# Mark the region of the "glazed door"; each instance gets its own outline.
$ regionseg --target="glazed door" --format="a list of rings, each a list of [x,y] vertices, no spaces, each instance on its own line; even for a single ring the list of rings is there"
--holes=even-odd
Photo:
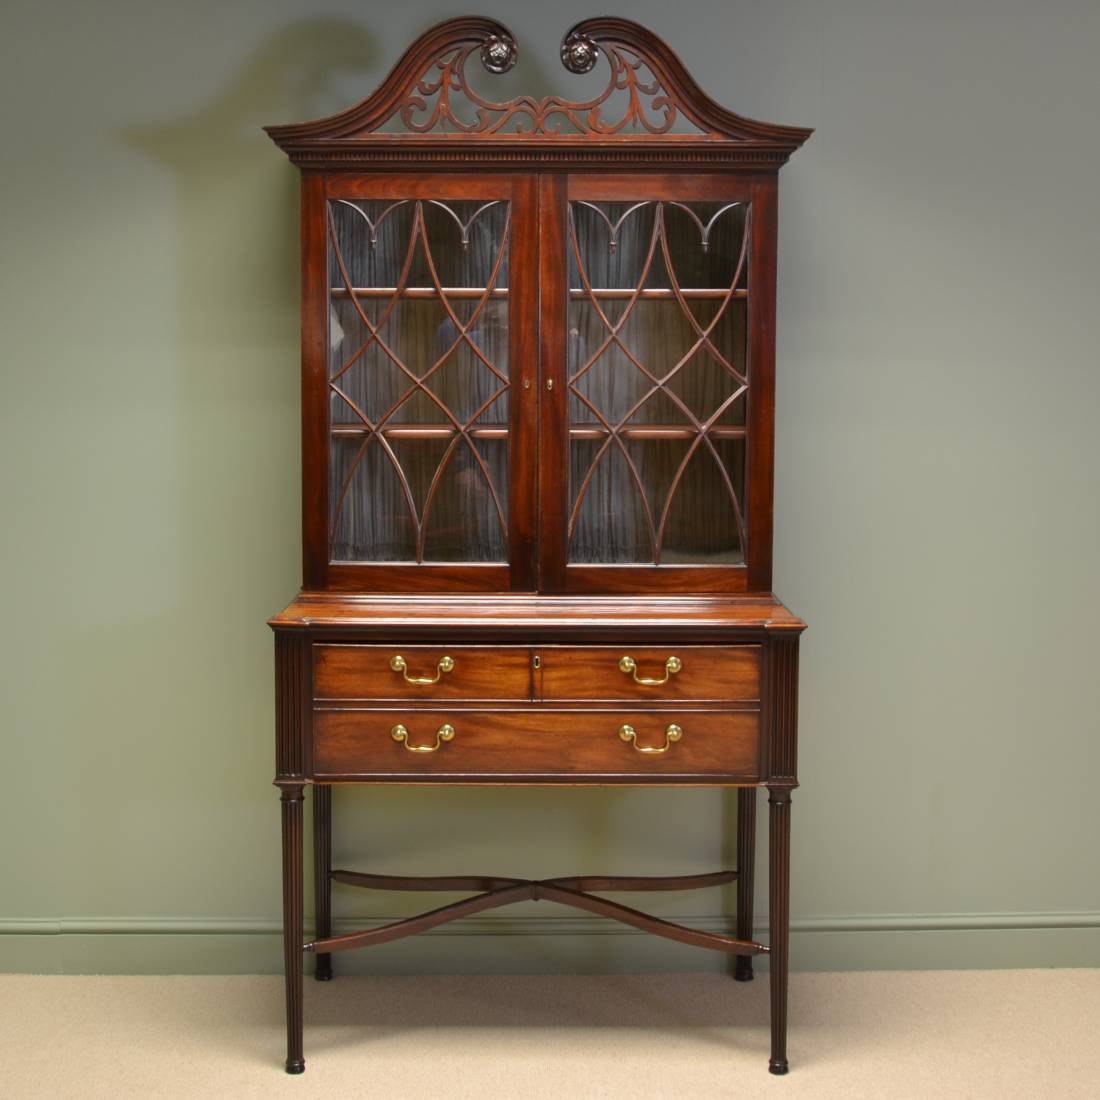
[[[537,288],[535,182],[529,177],[389,176],[335,177],[307,181],[306,256],[316,258],[306,269],[307,395],[313,411],[305,423],[323,428],[306,440],[306,522],[307,574],[329,588],[412,591],[532,589],[534,580]]]
[[[543,587],[552,591],[743,591],[770,587],[771,515],[766,499],[771,483],[771,431],[762,400],[773,363],[770,323],[775,275],[761,246],[775,227],[771,185],[735,176],[576,176],[543,184],[544,324],[550,324],[547,288],[558,312],[544,341],[544,492]],[[560,252],[546,246],[550,239],[562,241]],[[559,441],[556,462],[550,452],[553,440]]]

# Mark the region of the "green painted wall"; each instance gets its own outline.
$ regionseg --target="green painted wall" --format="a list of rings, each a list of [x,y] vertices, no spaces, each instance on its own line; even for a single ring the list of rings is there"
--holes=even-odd
[[[1095,626],[1100,608],[1100,366],[1097,348],[1100,9],[1093,3],[954,2],[718,3],[600,3],[664,34],[715,98],[749,115],[819,128],[782,177],[776,590],[812,626],[803,646],[803,784],[794,807],[795,963],[806,968],[1100,963],[1100,802],[1090,793],[1100,762]],[[296,176],[258,127],[328,113],[371,91],[412,36],[456,9],[440,2],[400,5],[328,0],[43,5],[19,0],[5,8],[0,95],[5,106],[0,315],[3,337],[3,786],[0,801],[0,966],[48,970],[252,970],[278,967],[278,813],[272,775],[272,656],[265,619],[293,595],[298,577]],[[338,861],[378,869],[546,872],[712,868],[731,854],[732,806],[720,792],[339,792]],[[385,969],[572,969],[717,966],[717,959],[537,904],[348,962]],[[555,55],[563,29],[596,9],[572,0],[549,5],[482,2],[520,37],[529,87],[567,87]],[[718,927],[730,897],[696,893],[662,900],[663,911]],[[342,917],[376,919],[434,899],[347,895],[337,901]]]

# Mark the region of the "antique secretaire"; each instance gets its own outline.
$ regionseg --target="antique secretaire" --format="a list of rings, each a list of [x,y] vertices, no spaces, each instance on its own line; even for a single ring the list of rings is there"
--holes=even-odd
[[[603,73],[589,96],[494,99],[488,87],[518,56],[511,32],[492,19],[455,18],[418,38],[374,95],[333,117],[267,131],[301,170],[304,591],[272,621],[276,644],[277,776],[281,793],[289,1072],[303,1071],[302,955],[315,955],[317,979],[332,978],[332,953],[387,941],[520,899],[543,898],[736,957],[735,978],[751,980],[753,955],[770,956],[772,1072],[786,1073],[790,798],[796,781],[797,651],[803,624],[771,594],[777,171],[811,131],[744,119],[709,100],[664,42],[626,19],[582,21],[563,38],[560,59],[572,74]],[[387,876],[331,867],[333,784],[700,785],[738,788],[738,867],[709,874],[652,878],[606,875],[524,880],[442,868],[437,878]],[[349,935],[332,935],[330,892],[333,881],[373,889],[453,891],[470,896],[428,913]],[[736,936],[702,932],[658,919],[601,894],[695,888],[737,881]],[[769,789],[769,942],[752,940],[756,788]],[[303,940],[303,800],[313,788],[316,939]]]

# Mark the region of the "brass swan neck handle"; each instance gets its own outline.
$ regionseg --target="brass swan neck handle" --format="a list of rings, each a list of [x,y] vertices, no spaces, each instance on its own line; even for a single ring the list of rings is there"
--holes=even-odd
[[[682,728],[676,724],[669,724],[665,730],[666,740],[664,746],[641,746],[637,744],[635,727],[625,723],[619,730],[619,736],[625,742],[631,744],[635,751],[644,754],[662,754],[668,752],[672,744],[680,740],[683,735]]]
[[[402,674],[407,683],[418,685],[431,685],[439,682],[443,674],[451,672],[455,666],[454,660],[448,655],[443,656],[438,662],[434,676],[428,677],[413,677],[409,675],[406,660],[402,655],[396,655],[391,658],[389,665],[392,671]]]
[[[666,683],[672,675],[679,673],[683,667],[681,659],[671,655],[665,662],[665,676],[659,679],[639,676],[636,663],[633,657],[626,655],[620,659],[618,667],[625,675],[631,675],[638,684],[646,686],[658,686]]]
[[[454,739],[456,731],[452,725],[445,723],[436,731],[436,740],[434,745],[412,745],[408,743],[408,729],[402,724],[397,724],[391,730],[391,735],[394,740],[403,744],[407,751],[419,753],[427,753],[437,751],[444,743]]]

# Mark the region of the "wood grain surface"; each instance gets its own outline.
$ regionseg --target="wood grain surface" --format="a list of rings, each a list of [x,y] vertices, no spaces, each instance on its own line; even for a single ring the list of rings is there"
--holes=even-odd
[[[422,781],[427,779],[469,781],[481,777],[507,777],[513,781],[578,782],[588,778],[600,781],[645,783],[676,777],[697,780],[753,780],[759,777],[759,715],[750,711],[603,709],[561,711],[529,705],[512,710],[438,709],[318,710],[314,720],[314,773],[319,777],[369,777]],[[437,731],[445,724],[454,726],[455,736],[434,752],[414,753],[391,737],[391,729],[398,723],[407,726],[411,745],[434,745]],[[669,723],[682,727],[682,739],[661,754],[643,754],[619,737],[623,723],[635,727],[639,746],[663,746]]]

